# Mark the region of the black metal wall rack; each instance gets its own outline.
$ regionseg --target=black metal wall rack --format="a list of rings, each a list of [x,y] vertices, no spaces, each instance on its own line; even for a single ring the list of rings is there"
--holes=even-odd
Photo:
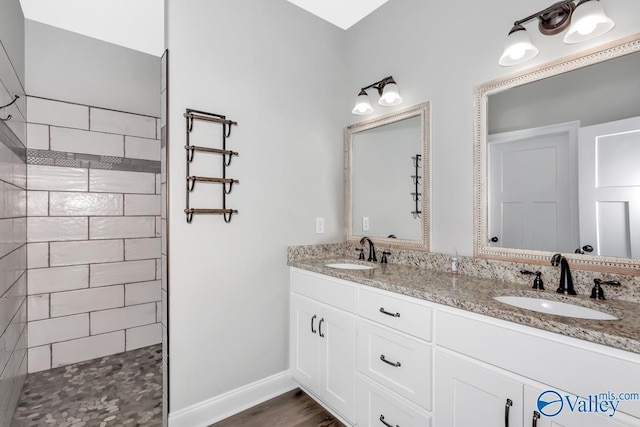
[[[226,177],[226,168],[230,166],[233,157],[238,156],[237,152],[227,149],[226,144],[227,140],[231,135],[232,126],[236,126],[237,122],[229,120],[223,115],[211,113],[190,109],[186,109],[184,116],[186,119],[186,143],[185,147],[186,153],[186,206],[185,211],[187,223],[191,223],[195,214],[215,214],[222,215],[226,223],[230,222],[233,215],[239,212],[236,210],[227,208],[226,196],[230,194],[235,184],[239,183],[238,180]],[[223,184],[222,199],[222,208],[192,208],[190,205],[190,195],[194,190],[197,182],[212,183]],[[220,124],[223,126],[222,133],[222,148],[212,148],[203,146],[191,145],[190,136],[194,125],[194,121],[202,121]],[[190,172],[190,166],[194,159],[196,152],[214,154],[218,154],[222,156],[222,177],[214,177],[192,176]]]
[[[415,175],[411,175],[413,180],[415,188],[415,192],[411,193],[413,200],[415,203],[415,210],[411,212],[414,218],[420,218],[421,213],[420,204],[420,197],[422,194],[420,191],[420,180],[422,177],[420,174],[420,163],[423,156],[417,153],[415,157],[411,157],[413,161],[415,170]]]

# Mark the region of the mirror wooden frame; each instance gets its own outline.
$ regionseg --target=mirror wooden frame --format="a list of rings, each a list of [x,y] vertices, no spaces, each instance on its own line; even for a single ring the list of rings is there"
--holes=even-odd
[[[493,247],[489,246],[488,225],[487,148],[488,96],[515,87],[565,73],[594,64],[640,51],[640,33],[600,47],[539,66],[514,75],[492,81],[475,88],[474,93],[474,234],[474,256],[478,258],[495,259],[536,264],[549,264],[553,252]],[[640,259],[634,259],[583,254],[564,254],[568,261],[576,268],[584,270],[640,275]]]
[[[352,227],[352,182],[351,178],[353,138],[354,134],[414,117],[421,117],[422,148],[422,184],[421,217],[422,225],[421,229],[422,235],[421,239],[417,240],[386,238],[367,236],[376,244],[390,248],[410,249],[428,252],[430,245],[430,222],[431,178],[430,174],[431,166],[430,139],[430,106],[429,101],[409,108],[393,112],[376,118],[351,125],[345,128],[344,135],[345,165],[345,231],[347,243],[358,244],[363,236],[359,235],[354,235]]]

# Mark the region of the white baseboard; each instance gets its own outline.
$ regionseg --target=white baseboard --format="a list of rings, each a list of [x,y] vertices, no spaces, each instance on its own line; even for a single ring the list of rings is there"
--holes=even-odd
[[[205,427],[217,422],[286,392],[294,389],[299,386],[294,381],[289,370],[287,370],[204,401],[198,403],[183,409],[169,414],[169,427]]]

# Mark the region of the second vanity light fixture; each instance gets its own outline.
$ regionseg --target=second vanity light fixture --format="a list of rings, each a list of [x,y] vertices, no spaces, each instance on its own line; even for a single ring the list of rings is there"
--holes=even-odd
[[[401,104],[403,100],[400,95],[398,87],[392,76],[389,76],[377,82],[362,88],[357,97],[352,113],[356,115],[366,115],[372,113],[373,109],[370,103],[366,90],[371,89],[377,89],[380,97],[378,104],[384,106],[393,106]]]
[[[509,33],[504,52],[500,58],[499,64],[503,66],[510,66],[523,63],[537,56],[538,50],[532,42],[523,24],[536,18],[539,20],[538,29],[544,35],[553,35],[558,34],[568,28],[563,40],[567,44],[572,44],[590,40],[606,33],[614,27],[614,22],[605,14],[604,9],[599,0],[565,0],[554,4],[549,7],[516,22]]]

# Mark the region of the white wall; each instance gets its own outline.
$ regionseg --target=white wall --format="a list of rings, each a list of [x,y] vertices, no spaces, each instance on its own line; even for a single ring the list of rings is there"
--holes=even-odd
[[[30,20],[25,20],[25,31],[26,90],[28,95],[159,117],[160,113],[160,97],[157,89],[160,85],[160,58]]]
[[[431,251],[472,255],[473,235],[473,176],[472,172],[473,128],[473,87],[488,81],[591,47],[640,32],[640,22],[636,18],[640,13],[640,3],[634,0],[602,1],[608,15],[616,22],[616,27],[609,33],[593,41],[571,46],[562,43],[562,36],[550,37],[540,35],[534,22],[526,25],[533,41],[541,51],[534,61],[520,66],[505,68],[498,66],[498,58],[502,52],[507,34],[514,22],[550,5],[548,0],[517,2],[506,0],[491,0],[483,2],[427,2],[419,0],[391,0],[347,31],[348,91],[354,100],[359,88],[392,74],[400,88],[405,103],[397,107],[386,108],[375,105],[375,114],[381,114],[429,100],[432,107],[432,209]],[[347,121],[356,122],[360,119],[346,112]]]
[[[288,279],[285,250],[288,245],[342,241],[344,237],[343,202],[343,143],[342,132],[351,97],[345,96],[344,83],[345,69],[342,55],[343,31],[282,0],[247,0],[240,2],[193,0],[186,8],[181,0],[168,0],[169,98],[169,189],[170,385],[171,413],[288,369]],[[240,210],[227,225],[220,216],[195,216],[191,225],[186,224],[184,210],[185,143],[184,112],[187,107],[226,115],[239,123],[229,141],[229,147],[241,153],[228,170],[228,176],[241,180],[228,198],[228,206]],[[220,207],[219,197],[205,197],[217,193],[212,185],[196,184],[193,207]],[[204,175],[217,173],[218,157],[197,152],[194,164]],[[215,125],[196,122],[193,144],[215,146],[219,139],[204,139],[204,129]],[[326,234],[315,235],[315,216],[325,217]]]

